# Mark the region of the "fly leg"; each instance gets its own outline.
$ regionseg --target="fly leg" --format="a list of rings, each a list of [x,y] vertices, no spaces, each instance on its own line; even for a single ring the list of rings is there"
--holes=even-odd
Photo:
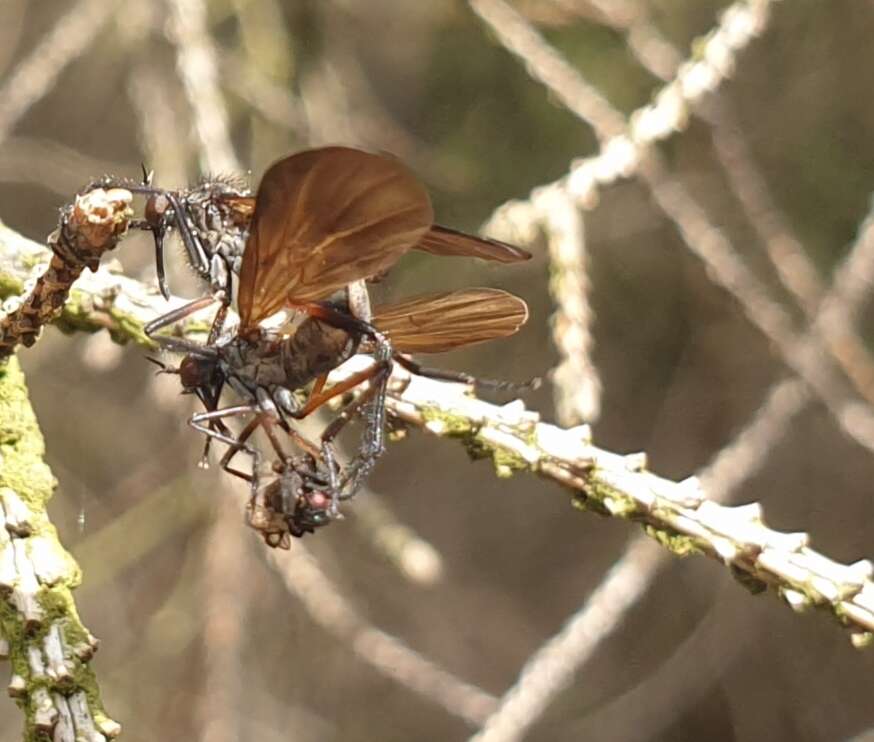
[[[226,453],[221,462],[222,469],[229,473],[250,481],[251,491],[253,497],[257,495],[262,454],[256,447],[249,444],[246,440],[262,421],[257,417],[245,427],[248,431],[245,435],[235,436],[219,430],[216,421],[221,421],[226,418],[261,412],[260,407],[254,404],[249,404],[208,411],[193,415],[188,422],[191,427],[207,436],[209,440],[213,439],[226,444],[234,453],[241,451],[252,457],[252,477],[230,466],[230,457]],[[222,427],[226,430],[222,422]]]
[[[384,450],[385,392],[391,369],[391,351],[390,346],[383,352],[388,356],[380,359],[373,365],[353,375],[328,389],[323,391],[324,383],[320,377],[313,390],[319,390],[317,394],[312,394],[302,409],[288,414],[297,419],[305,417],[334,397],[342,394],[365,382],[370,382],[369,388],[355,401],[342,410],[321,435],[322,455],[328,472],[332,496],[331,514],[335,517],[339,512],[338,507],[340,499],[347,499],[352,496],[362,480],[371,469]],[[367,421],[362,443],[351,466],[352,474],[347,473],[341,480],[337,475],[338,468],[334,451],[333,441],[346,424],[363,408],[368,408],[364,414]],[[348,493],[340,494],[350,480],[353,484]]]
[[[540,387],[542,380],[537,377],[521,383],[495,379],[481,378],[463,372],[426,367],[399,353],[395,353],[392,357],[394,361],[407,370],[416,375],[434,379],[465,384],[483,389],[489,389],[497,391],[522,394],[535,390]]]
[[[373,345],[374,365],[352,376],[324,392],[324,381],[319,378],[308,400],[300,411],[291,415],[297,418],[303,418],[332,398],[366,381],[371,384],[362,401],[346,414],[342,413],[322,435],[323,450],[333,451],[332,441],[353,415],[363,408],[366,424],[361,445],[348,474],[340,484],[353,483],[344,499],[351,497],[384,450],[385,410],[385,397],[392,366],[393,350],[388,338],[369,323],[323,304],[308,304],[297,307],[318,320],[347,331],[351,336],[367,338]]]

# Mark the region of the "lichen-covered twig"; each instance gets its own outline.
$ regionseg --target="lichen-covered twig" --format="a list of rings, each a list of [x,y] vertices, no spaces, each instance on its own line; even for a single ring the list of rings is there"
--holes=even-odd
[[[874,630],[874,585],[871,581],[872,564],[864,560],[848,566],[834,562],[808,548],[806,534],[781,534],[762,524],[760,506],[725,507],[708,500],[695,477],[677,484],[645,471],[645,456],[623,456],[592,446],[586,425],[567,430],[539,422],[537,414],[526,410],[521,402],[499,407],[474,398],[460,385],[409,376],[397,370],[388,402],[389,411],[398,419],[441,435],[462,438],[472,453],[493,457],[499,476],[526,469],[572,488],[578,505],[605,514],[643,522],[648,533],[677,554],[702,553],[721,560],[748,586],[758,588],[772,586],[796,611],[810,606],[825,607],[852,629],[854,643],[865,644]],[[116,337],[151,344],[142,332],[142,324],[155,316],[164,301],[136,281],[109,273],[103,266],[90,279],[71,293],[76,308],[69,317],[75,324],[91,330],[109,325]],[[4,240],[4,232],[0,229],[0,280],[10,264],[7,252],[17,239]],[[337,379],[370,362],[366,357],[357,357],[336,372]],[[187,324],[183,332],[204,332],[208,326],[202,317]],[[110,297],[101,294],[114,282]]]
[[[565,430],[542,422],[519,401],[501,407],[473,398],[465,387],[408,375],[398,369],[394,374],[387,407],[396,418],[439,435],[462,439],[473,455],[491,457],[500,477],[519,471],[531,471],[572,489],[577,506],[605,515],[639,521],[649,535],[679,556],[696,553],[711,556],[729,567],[733,575],[755,593],[771,586],[795,611],[817,606],[828,610],[843,624],[850,628],[854,644],[865,645],[874,637],[874,566],[865,559],[848,566],[833,561],[809,548],[807,533],[781,533],[765,526],[759,504],[728,507],[709,500],[695,476],[678,483],[647,472],[645,454],[619,455],[593,446],[587,425]],[[335,373],[337,378],[352,373],[368,360],[358,357]]]
[[[120,274],[117,265],[102,264],[96,272],[84,272],[70,290],[68,300],[53,323],[66,331],[79,330],[89,332],[107,329],[115,340],[122,343],[133,342],[144,348],[155,349],[156,345],[143,333],[143,326],[156,317],[185,303],[182,298],[172,298],[168,304],[158,292],[156,286],[149,286]],[[52,258],[52,253],[44,246],[27,239],[0,223],[0,299],[21,298],[27,293],[27,286],[34,284]],[[208,308],[185,321],[180,330],[188,335],[208,331],[214,310]]]
[[[6,315],[0,322],[0,359],[7,358],[20,343],[29,348],[35,341],[42,327],[59,315],[73,285],[86,267],[95,272],[105,251],[114,249],[126,229],[132,212],[129,207],[132,197],[130,192],[120,189],[104,190],[98,188],[76,198],[75,202],[61,211],[59,227],[48,239],[53,255],[47,268],[38,278],[33,289],[21,305]]]
[[[77,565],[61,545],[45,511],[56,482],[44,461],[44,444],[28,398],[24,378],[14,358],[0,368],[0,545],[0,635],[13,672],[7,690],[24,711],[26,735],[43,734],[65,742],[84,740],[95,742],[119,735],[120,726],[106,715],[101,704],[97,682],[89,663],[98,643],[81,622],[70,591],[82,578]]]

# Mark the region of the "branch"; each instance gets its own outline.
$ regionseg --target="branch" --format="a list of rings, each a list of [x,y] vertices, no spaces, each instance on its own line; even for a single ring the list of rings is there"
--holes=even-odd
[[[770,585],[797,611],[813,605],[828,607],[842,623],[853,628],[853,641],[860,645],[869,642],[874,628],[874,587],[871,582],[872,564],[865,560],[848,567],[831,561],[807,547],[807,534],[782,534],[764,526],[759,504],[731,508],[707,501],[696,478],[675,483],[646,472],[644,455],[622,456],[592,447],[587,426],[565,430],[539,422],[537,414],[526,410],[519,402],[499,408],[467,395],[464,387],[408,375],[398,368],[395,373],[395,388],[407,387],[388,399],[389,410],[400,419],[438,434],[462,438],[475,456],[491,456],[499,476],[508,476],[516,470],[531,470],[576,490],[575,502],[587,510],[642,521],[649,534],[677,555],[700,552],[722,560],[736,576],[756,591]],[[143,324],[168,308],[162,299],[139,283],[103,268],[87,276],[73,292],[60,320],[70,327],[91,330],[107,327],[118,341],[132,340],[150,348],[152,344],[142,332]],[[22,267],[50,253],[6,230],[0,233],[0,288],[23,283]],[[182,331],[187,334],[206,329],[204,320],[192,319]],[[354,359],[337,373],[348,374],[364,359]]]
[[[642,523],[646,533],[679,557],[699,552],[723,562],[740,582],[756,594],[770,586],[797,612],[814,606],[828,609],[842,624],[850,628],[854,645],[864,646],[874,638],[874,566],[866,559],[847,566],[833,561],[809,548],[807,533],[780,533],[764,525],[761,506],[755,503],[730,508],[707,500],[697,477],[675,482],[646,471],[646,454],[619,455],[591,445],[589,426],[566,429],[540,422],[538,414],[526,409],[520,400],[500,407],[472,397],[465,386],[410,375],[401,369],[395,369],[387,405],[394,417],[443,437],[460,438],[474,458],[492,458],[498,476],[509,476],[517,471],[531,471],[572,489],[575,507]],[[357,356],[331,376],[338,381],[367,365],[370,360]]]
[[[0,358],[5,358],[12,354],[19,343],[27,347],[34,343],[42,327],[59,315],[73,284],[86,267],[96,270],[104,252],[115,248],[121,235],[126,231],[132,211],[129,207],[132,197],[130,192],[120,189],[110,190],[96,189],[76,198],[75,203],[62,209],[59,227],[48,239],[53,254],[46,270],[38,278],[33,289],[22,304],[6,315],[0,323]]]
[[[81,582],[79,567],[61,545],[45,511],[56,482],[43,459],[44,443],[27,395],[24,377],[14,358],[0,368],[0,423],[2,430],[0,481],[0,631],[3,653],[11,661],[12,673],[8,691],[25,713],[26,735],[53,734],[53,740],[101,740],[118,735],[121,727],[104,713],[96,680],[89,663],[98,643],[80,620],[70,590]]]
[[[827,608],[852,632],[852,640],[858,647],[870,643],[874,629],[874,567],[867,559],[848,566],[831,561],[808,547],[808,535],[779,533],[764,525],[759,504],[729,507],[707,500],[697,477],[674,483],[646,471],[645,454],[620,455],[592,446],[588,426],[565,429],[539,422],[539,416],[518,401],[501,407],[478,400],[464,386],[412,376],[396,367],[387,407],[397,419],[439,435],[461,438],[474,457],[491,457],[499,477],[529,470],[573,489],[575,505],[602,514],[641,522],[649,535],[675,554],[703,553],[724,563],[738,579],[756,593],[770,586],[798,612],[812,606]],[[66,326],[94,331],[106,326],[117,341],[132,340],[146,347],[154,347],[142,331],[143,324],[183,300],[174,298],[169,305],[140,283],[102,268],[83,277],[60,318]],[[22,284],[25,266],[46,250],[0,228],[0,288]],[[207,331],[209,309],[199,317],[189,320],[180,330],[186,336]],[[371,363],[367,357],[358,356],[331,375],[337,381]],[[17,260],[11,252],[16,248],[22,251]]]
[[[132,342],[151,351],[158,346],[143,333],[143,326],[152,319],[185,303],[184,299],[172,298],[169,303],[162,298],[154,286],[149,286],[120,274],[118,263],[102,264],[96,271],[83,273],[69,293],[69,299],[53,322],[64,331],[77,331],[93,332],[107,329],[115,341],[121,343]],[[52,252],[44,246],[27,239],[0,223],[0,295],[6,310],[38,283],[40,277],[51,268]],[[206,333],[210,325],[212,311],[205,309],[184,322],[181,331],[188,336]]]

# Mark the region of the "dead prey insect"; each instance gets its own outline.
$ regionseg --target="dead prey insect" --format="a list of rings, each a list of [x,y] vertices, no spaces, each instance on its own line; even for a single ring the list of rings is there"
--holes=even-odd
[[[346,287],[388,270],[404,253],[415,247],[439,254],[465,254],[510,262],[526,259],[528,254],[514,247],[434,227],[430,199],[419,181],[397,160],[352,149],[333,147],[294,154],[274,164],[264,175],[255,201],[241,265],[237,302],[241,322],[234,335],[209,341],[206,346],[166,336],[154,336],[166,350],[187,353],[178,370],[184,389],[199,396],[208,410],[191,418],[193,427],[230,446],[221,463],[225,467],[236,452],[243,449],[257,460],[257,451],[246,441],[256,428],[279,425],[293,436],[296,445],[325,462],[334,513],[339,498],[352,495],[383,449],[385,386],[393,359],[420,370],[399,352],[433,352],[513,334],[528,316],[523,300],[493,289],[472,289],[418,298],[374,312],[372,321],[357,315]],[[330,399],[368,381],[369,388],[324,430],[317,451],[308,450],[287,421],[305,417]],[[332,441],[350,418],[360,411],[366,422],[359,453],[341,477],[335,463]],[[327,373],[352,356],[363,345],[375,359],[371,367],[326,390]],[[154,321],[145,329],[150,335],[211,302],[199,299]],[[294,329],[268,330],[261,322],[283,309],[291,309],[302,319]],[[223,423],[226,418],[255,414],[238,437],[228,433]],[[218,401],[226,383],[241,397],[243,404],[221,409]],[[293,393],[312,383],[309,398],[301,405]]]

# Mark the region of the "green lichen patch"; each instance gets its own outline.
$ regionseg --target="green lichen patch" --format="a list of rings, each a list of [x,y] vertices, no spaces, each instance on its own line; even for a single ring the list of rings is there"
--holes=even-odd
[[[427,426],[433,427],[442,436],[456,438],[466,438],[475,434],[478,429],[468,418],[451,414],[439,409],[424,407],[420,413]]]
[[[494,448],[492,451],[492,458],[496,475],[501,478],[509,478],[515,473],[521,471],[527,471],[531,469],[531,465],[522,457],[509,450],[501,448]]]
[[[574,508],[582,511],[596,514],[605,517],[610,517],[610,512],[606,509],[601,501],[586,494],[581,492],[577,492],[572,499],[572,504]]]
[[[663,527],[656,527],[650,524],[644,524],[644,530],[648,535],[677,556],[684,557],[695,554],[704,554],[703,550],[695,538]]]
[[[51,472],[43,460],[44,442],[30,403],[23,375],[17,360],[12,358],[0,367],[0,454],[2,461],[0,468],[0,486],[10,487],[37,513],[43,511],[56,483]]]
[[[9,273],[0,273],[0,299],[4,300],[12,296],[17,296],[22,294],[24,290],[24,282]]]

